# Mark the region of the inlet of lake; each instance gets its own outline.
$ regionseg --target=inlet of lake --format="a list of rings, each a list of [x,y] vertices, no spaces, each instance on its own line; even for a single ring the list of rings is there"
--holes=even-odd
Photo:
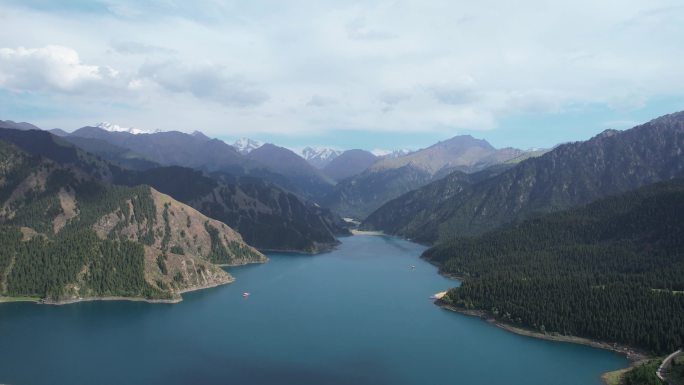
[[[379,236],[355,236],[342,239],[342,244],[332,252],[314,256],[271,254],[269,263],[228,269],[237,279],[233,284],[185,294],[179,304],[155,304],[121,301],[99,301],[57,306],[17,303],[0,303],[0,384],[22,385],[133,384],[344,384],[584,385],[601,384],[600,373],[628,365],[626,358],[613,352],[565,343],[560,343],[519,336],[499,329],[479,319],[444,310],[434,305],[429,297],[458,283],[437,274],[437,268],[418,258],[425,247],[401,239]],[[242,292],[252,293],[243,299]]]

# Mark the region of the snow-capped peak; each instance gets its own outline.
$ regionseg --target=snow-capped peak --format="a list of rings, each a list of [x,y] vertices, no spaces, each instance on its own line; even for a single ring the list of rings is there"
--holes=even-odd
[[[385,150],[387,149],[375,149],[370,152],[379,157],[386,158],[397,158],[408,154],[412,152],[411,150],[407,149]]]
[[[344,152],[330,148],[318,147],[306,147],[300,151],[300,155],[312,165],[317,168],[321,169],[331,162],[334,159]]]
[[[264,144],[263,142],[243,137],[234,142],[232,145],[239,153],[243,154],[247,154],[253,150],[259,148]]]
[[[161,132],[160,130],[155,130],[153,131],[130,127],[122,127],[116,124],[111,123],[107,122],[100,122],[94,126],[105,130],[111,132],[125,132],[136,135],[141,134],[149,134]]]
[[[341,151],[329,148],[325,148],[305,147],[301,153],[303,157],[307,160],[318,159],[324,161],[328,161],[333,159],[340,155],[343,152]]]

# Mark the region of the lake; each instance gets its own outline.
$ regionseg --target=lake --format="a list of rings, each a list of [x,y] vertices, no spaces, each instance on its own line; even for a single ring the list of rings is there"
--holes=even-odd
[[[615,353],[583,346],[539,340],[507,333],[479,319],[440,309],[428,297],[457,284],[437,274],[437,268],[418,258],[425,247],[392,237],[356,236],[342,239],[342,244],[333,252],[315,256],[269,254],[269,263],[228,269],[237,279],[233,284],[186,294],[180,304],[150,304],[139,302],[85,302],[61,307],[21,303],[0,304],[0,383],[15,385],[70,384],[458,384],[583,385],[600,384],[600,373],[628,365],[626,358]],[[250,292],[251,296],[243,299],[242,292]]]

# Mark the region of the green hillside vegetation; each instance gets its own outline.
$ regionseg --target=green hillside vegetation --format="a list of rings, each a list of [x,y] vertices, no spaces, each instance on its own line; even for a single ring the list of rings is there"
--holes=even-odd
[[[71,136],[65,136],[61,138],[90,153],[96,154],[106,160],[123,168],[135,170],[145,170],[159,166],[159,164],[149,160],[142,155],[122,147],[110,143],[100,139]]]
[[[579,336],[640,347],[656,353],[670,353],[684,344],[684,295],[678,293],[684,289],[684,179],[676,179],[600,200],[580,208],[549,214],[476,237],[457,238],[426,251],[423,257],[440,264],[442,272],[464,277],[461,287],[450,290],[444,300],[458,307],[483,310],[500,320],[544,332]]]
[[[53,164],[42,162],[39,158],[26,156],[0,141],[0,161],[7,172],[0,193],[0,201],[6,202],[17,184],[39,169],[48,175],[43,189],[30,189],[21,197],[13,199],[5,207],[12,215],[6,215],[0,228],[0,271],[5,273],[0,279],[3,296],[33,296],[57,300],[63,298],[75,282],[83,286],[78,291],[98,296],[133,296],[163,298],[168,295],[148,285],[144,278],[144,245],[123,239],[99,239],[91,227],[98,219],[120,207],[128,209],[127,201],[132,202],[133,217],[152,223],[156,215],[154,205],[151,201],[149,187],[142,186],[133,188],[116,186],[106,188],[91,181],[79,181],[71,174]],[[57,194],[64,188],[72,188],[79,199],[77,204],[78,216],[69,221],[55,234],[53,224],[54,218],[63,213]],[[38,233],[27,236],[26,227]],[[141,234],[148,229],[141,229]]]
[[[662,360],[657,359],[655,360],[650,360],[647,362],[639,365],[625,373],[622,377],[620,383],[622,385],[663,385],[662,381],[656,376],[656,372]]]
[[[684,112],[664,116],[647,123],[622,132],[609,130],[587,141],[561,145],[539,157],[527,159],[493,177],[463,187],[461,180],[456,180],[453,185],[436,182],[401,197],[387,205],[399,206],[415,197],[426,197],[426,202],[422,204],[411,203],[413,209],[400,211],[400,215],[394,215],[391,209],[380,208],[363,223],[364,228],[383,231],[427,243],[444,241],[454,237],[483,234],[504,225],[585,204],[609,195],[628,191],[653,183],[684,175]],[[436,196],[440,201],[438,205],[430,203]],[[463,188],[456,195],[448,191]]]
[[[244,240],[249,244],[262,249],[306,252],[313,253],[329,249],[338,243],[336,235],[349,234],[342,219],[328,210],[301,199],[293,194],[259,178],[244,176],[240,177],[221,172],[215,172],[210,175],[187,167],[173,166],[147,168],[142,162],[135,165],[139,170],[122,168],[105,160],[114,157],[121,164],[121,146],[98,138],[85,138],[72,136],[60,138],[43,131],[32,130],[26,131],[0,128],[0,138],[15,145],[27,153],[44,157],[59,163],[74,166],[103,183],[133,186],[148,185],[193,207],[208,216],[225,223],[242,234]],[[90,151],[96,151],[96,156],[70,144],[67,140],[86,147]],[[185,134],[175,133],[172,137]]]
[[[85,297],[139,297],[153,299],[177,299],[184,288],[210,286],[231,281],[230,275],[211,263],[210,236],[199,223],[211,221],[216,233],[218,247],[223,247],[221,264],[239,264],[265,261],[263,255],[243,243],[239,235],[225,225],[205,217],[188,207],[143,185],[131,187],[101,183],[102,175],[95,177],[89,172],[71,163],[59,164],[39,156],[30,155],[0,140],[0,245],[0,297],[38,297],[50,301],[70,300]],[[199,226],[190,226],[194,220]]]
[[[468,173],[457,171],[451,173],[444,177],[421,188],[416,189],[386,203],[382,207],[371,214],[363,221],[361,228],[365,230],[371,230],[382,229],[385,233],[407,235],[418,233],[420,229],[413,226],[423,226],[425,222],[431,222],[443,203],[461,192],[466,188],[474,184],[490,178],[503,172],[513,166],[506,164],[499,164],[475,173]]]

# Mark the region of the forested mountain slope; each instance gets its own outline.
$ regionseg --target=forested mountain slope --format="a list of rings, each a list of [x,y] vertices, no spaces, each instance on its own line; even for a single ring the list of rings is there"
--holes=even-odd
[[[456,236],[480,234],[507,223],[587,203],[604,196],[634,189],[647,184],[672,178],[684,174],[684,113],[677,113],[659,118],[626,131],[607,131],[587,141],[561,145],[539,157],[525,160],[514,167],[498,175],[467,186],[435,207],[428,203],[414,206],[416,211],[403,211],[403,217],[398,219],[388,215],[373,215],[363,226],[367,228],[387,231],[424,242],[431,242]],[[424,193],[428,200],[441,193],[437,191]],[[442,193],[447,194],[446,190],[454,187],[444,184]],[[403,223],[399,229],[394,225],[398,222]],[[428,185],[427,190],[435,188]]]
[[[441,271],[465,278],[462,285],[450,291],[443,300],[460,308],[484,310],[503,321],[549,333],[580,336],[610,342],[616,342],[644,348],[658,354],[671,352],[684,345],[684,179],[675,179],[600,200],[583,207],[552,213],[476,237],[458,238],[425,251],[423,257],[441,265]]]
[[[142,171],[127,170],[113,165],[75,147],[63,139],[42,131],[21,131],[9,129],[0,129],[0,138],[13,143],[31,154],[42,155],[59,163],[77,165],[104,182],[133,186],[141,184],[147,184],[162,192],[196,208],[209,217],[223,221],[241,233],[249,244],[265,250],[293,251],[313,253],[328,249],[337,244],[336,235],[348,234],[341,219],[329,211],[307,202],[269,183],[256,178],[234,177],[224,173],[216,173],[212,176],[187,168],[174,166],[153,168]]]
[[[258,178],[244,177],[236,177],[229,174],[215,173],[210,176],[198,171],[180,167],[162,167],[135,173],[127,173],[127,184],[148,184],[183,201],[208,216],[224,222],[238,231],[248,244],[263,250],[292,251],[296,252],[315,253],[329,249],[338,243],[336,236],[349,234],[342,220],[328,210],[302,200],[296,196]]]
[[[418,188],[388,202],[372,213],[365,219],[361,226],[362,230],[372,230],[380,228],[387,233],[402,235],[411,234],[420,229],[415,229],[411,226],[418,224],[422,225],[425,216],[433,215],[435,211],[443,202],[460,193],[467,187],[499,174],[514,166],[510,164],[500,164],[475,173],[469,174],[460,171],[456,171],[439,180],[430,183],[422,188]]]
[[[49,301],[65,301],[83,298],[110,296],[137,297],[152,299],[178,299],[182,291],[230,282],[232,278],[215,264],[234,265],[265,261],[263,255],[243,242],[240,235],[222,223],[208,218],[191,208],[146,186],[126,187],[102,183],[97,167],[82,168],[72,164],[61,164],[43,157],[30,155],[0,139],[0,236],[3,245],[0,255],[0,294],[8,296],[30,296],[43,298]]]
[[[410,191],[418,188],[428,183],[432,178],[430,174],[420,169],[408,165],[400,168],[383,170],[379,172],[366,171],[353,177],[343,180],[337,184],[332,192],[322,199],[321,204],[328,207],[346,217],[362,219],[388,201]]]
[[[136,170],[145,170],[157,167],[161,165],[148,159],[144,155],[136,153],[126,148],[115,145],[101,139],[72,136],[67,135],[61,138],[88,152],[100,156],[104,159],[122,168]]]

